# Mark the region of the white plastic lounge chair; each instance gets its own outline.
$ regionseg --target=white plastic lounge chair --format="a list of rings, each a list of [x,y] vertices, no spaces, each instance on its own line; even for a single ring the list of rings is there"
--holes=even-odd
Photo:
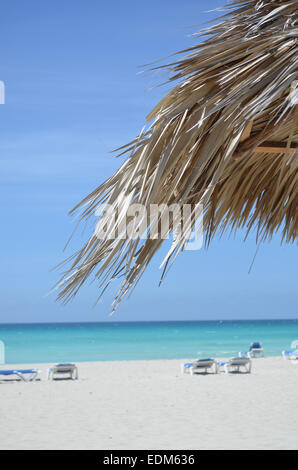
[[[282,350],[282,355],[285,360],[297,360],[298,358],[298,350],[284,350],[283,352]]]
[[[77,380],[78,378],[78,369],[76,365],[71,363],[60,363],[48,369],[48,380],[52,380],[58,377],[61,378],[67,378]]]
[[[0,370],[0,378],[1,380],[1,376],[16,376],[25,382],[34,381],[38,378],[39,378],[41,371],[36,369],[16,369],[12,370]]]
[[[199,359],[191,363],[182,364],[181,369],[182,373],[189,371],[189,372],[192,376],[194,373],[204,371],[206,374],[210,368],[215,373],[217,373],[217,364],[215,360],[213,359],[208,358],[206,359]]]
[[[240,372],[240,368],[242,367],[244,368],[246,373],[250,373],[251,371],[251,366],[252,362],[250,358],[241,358],[237,357],[239,358],[233,358],[228,361],[224,366],[225,371],[226,373],[233,372]]]
[[[238,354],[239,357],[246,357],[251,358],[260,357],[264,357],[264,349],[262,348],[262,344],[259,342],[252,342],[248,351],[240,352]]]

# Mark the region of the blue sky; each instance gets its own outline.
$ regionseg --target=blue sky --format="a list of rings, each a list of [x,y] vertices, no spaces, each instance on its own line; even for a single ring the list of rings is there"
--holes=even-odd
[[[74,226],[74,221],[66,215],[67,211],[115,170],[121,162],[109,152],[134,138],[143,126],[145,116],[168,88],[156,86],[166,78],[163,74],[137,73],[143,70],[142,66],[193,44],[190,35],[198,29],[197,25],[217,15],[205,11],[220,6],[224,0],[197,1],[153,0],[149,3],[88,0],[53,0],[49,2],[13,0],[2,4],[0,36],[1,45],[0,78],[6,84],[6,104],[0,107],[1,271],[0,322],[99,321],[111,320],[109,313],[115,286],[94,309],[98,289],[95,284],[85,287],[74,302],[65,307],[56,303],[54,294],[47,295],[60,275],[51,269],[80,246],[85,237],[79,232],[66,252],[61,251]],[[155,320],[260,318],[298,318],[297,299],[297,252],[295,246],[280,246],[279,234],[269,243],[261,245],[253,270],[247,273],[256,248],[253,233],[244,245],[242,232],[235,238],[216,239],[208,251],[186,252],[179,257],[162,286],[158,289],[160,253],[156,258],[131,298],[123,302],[113,319],[118,321]]]

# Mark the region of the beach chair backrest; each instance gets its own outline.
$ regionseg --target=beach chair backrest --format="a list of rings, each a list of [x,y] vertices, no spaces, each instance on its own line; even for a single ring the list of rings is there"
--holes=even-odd
[[[54,367],[75,367],[75,364],[71,363],[59,363]]]
[[[204,367],[211,367],[214,363],[215,362],[214,359],[208,358],[206,359],[200,359],[194,362],[194,367],[199,367],[197,368]]]
[[[70,372],[74,371],[74,370],[76,366],[73,364],[58,364],[53,368],[54,372]]]
[[[239,365],[244,365],[250,362],[250,359],[246,358],[241,358],[238,357],[230,359],[229,364],[232,365],[236,366]]]
[[[262,347],[261,343],[259,342],[253,342],[252,344],[251,342],[250,349],[250,350],[255,349],[261,349]]]

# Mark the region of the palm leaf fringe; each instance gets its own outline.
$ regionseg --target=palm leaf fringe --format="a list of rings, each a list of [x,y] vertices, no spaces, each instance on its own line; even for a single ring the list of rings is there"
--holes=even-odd
[[[163,66],[170,70],[170,81],[178,81],[177,85],[160,101],[147,118],[149,128],[120,150],[129,156],[119,170],[74,208],[70,213],[79,213],[81,221],[90,219],[102,204],[108,203],[118,211],[115,222],[102,215],[99,221],[99,228],[107,227],[111,231],[123,226],[127,209],[134,202],[149,208],[151,204],[191,204],[191,208],[200,203],[204,205],[204,225],[207,245],[218,230],[221,234],[227,229],[246,228],[247,233],[256,226],[259,240],[270,238],[281,227],[283,241],[292,242],[296,239],[298,226],[297,211],[298,195],[297,152],[289,149],[296,147],[298,135],[297,88],[297,20],[298,2],[291,0],[234,0],[225,7],[227,11],[219,23],[196,34],[209,37],[182,53],[187,55]],[[78,253],[69,258],[70,265],[59,284],[59,298],[68,302],[92,273],[103,292],[112,280],[122,276],[123,282],[113,304],[114,310],[124,295],[133,289],[162,243],[162,239],[99,239],[94,233]],[[164,261],[165,271],[183,248],[186,239],[175,240]],[[256,148],[266,141],[282,144],[288,149],[280,153],[262,152]],[[249,126],[249,136],[244,138]],[[149,228],[147,219],[144,225]]]

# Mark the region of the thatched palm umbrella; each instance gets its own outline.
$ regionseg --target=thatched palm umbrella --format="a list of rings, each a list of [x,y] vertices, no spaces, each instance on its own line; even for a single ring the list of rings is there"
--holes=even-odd
[[[246,227],[248,233],[255,226],[258,240],[269,238],[281,227],[283,240],[293,243],[297,236],[298,222],[297,214],[298,192],[297,161],[298,115],[297,104],[297,18],[298,2],[291,0],[234,0],[226,7],[227,11],[220,23],[200,32],[198,36],[209,36],[206,40],[181,53],[188,54],[163,67],[169,67],[171,81],[178,80],[178,84],[158,104],[148,116],[149,128],[121,150],[129,155],[118,171],[82,201],[71,213],[79,211],[81,219],[89,219],[102,203],[108,203],[118,210],[116,219],[111,222],[107,216],[100,217],[99,228],[108,227],[108,231],[122,226],[127,209],[133,203],[140,203],[146,208],[153,204],[191,204],[192,209],[199,203],[204,204],[204,225],[207,245],[218,230],[222,233],[227,228],[236,229]],[[162,239],[141,239],[108,238],[101,239],[94,233],[80,251],[70,259],[71,265],[59,285],[61,289],[59,297],[66,301],[73,297],[92,272],[100,282],[100,288],[105,289],[113,279],[123,275],[124,279],[114,303],[115,309],[121,299],[137,282],[162,243]],[[175,239],[165,261],[165,267],[184,247],[186,238]],[[144,215],[145,227],[150,225]]]

